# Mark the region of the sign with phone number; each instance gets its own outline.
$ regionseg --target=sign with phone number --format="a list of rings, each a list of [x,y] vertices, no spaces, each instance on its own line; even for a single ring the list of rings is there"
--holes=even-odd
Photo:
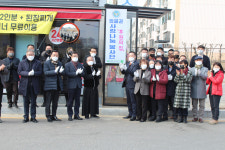
[[[27,34],[49,34],[49,32],[51,28],[55,17],[57,13],[58,12],[46,11],[22,11],[4,10],[0,10],[0,33],[8,33]]]

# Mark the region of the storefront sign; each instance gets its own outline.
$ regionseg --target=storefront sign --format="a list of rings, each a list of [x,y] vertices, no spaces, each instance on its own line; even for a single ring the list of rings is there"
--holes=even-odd
[[[50,42],[57,45],[63,43],[63,41],[61,37],[60,36],[59,31],[60,27],[55,27],[52,29],[51,30],[49,34],[49,38]]]
[[[49,32],[52,26],[52,24],[57,13],[58,12],[44,11],[20,11],[4,10],[0,10],[0,33],[8,33],[27,34],[49,34]]]
[[[73,23],[69,22],[68,22],[64,24],[60,27],[59,32],[60,36],[64,42],[68,43],[72,43],[78,40],[78,39],[80,35],[80,31],[78,27]]]
[[[106,30],[105,49],[105,63],[125,63],[126,57],[126,28],[127,10],[125,9],[107,9],[106,12]]]

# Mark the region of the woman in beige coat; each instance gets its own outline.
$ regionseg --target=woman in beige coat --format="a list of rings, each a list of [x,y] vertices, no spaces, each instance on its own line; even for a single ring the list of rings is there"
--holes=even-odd
[[[139,64],[141,69],[139,69],[135,72],[134,73],[134,78],[135,86],[134,93],[136,97],[137,105],[137,117],[136,121],[145,122],[147,118],[147,113],[148,105],[147,101],[149,100],[149,85],[151,76],[151,72],[148,69],[149,64],[147,60],[146,59],[142,59],[141,61],[140,59],[140,64]]]

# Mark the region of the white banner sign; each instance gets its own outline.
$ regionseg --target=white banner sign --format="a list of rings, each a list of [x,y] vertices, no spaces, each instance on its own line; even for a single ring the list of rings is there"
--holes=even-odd
[[[106,30],[105,49],[105,63],[125,63],[126,57],[126,28],[127,10],[125,9],[106,9]]]

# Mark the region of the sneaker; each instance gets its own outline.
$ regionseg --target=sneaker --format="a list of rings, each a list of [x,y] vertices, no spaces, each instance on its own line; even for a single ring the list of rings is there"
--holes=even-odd
[[[214,124],[218,124],[218,120],[211,119],[213,120],[209,121],[209,124],[214,125]]]

